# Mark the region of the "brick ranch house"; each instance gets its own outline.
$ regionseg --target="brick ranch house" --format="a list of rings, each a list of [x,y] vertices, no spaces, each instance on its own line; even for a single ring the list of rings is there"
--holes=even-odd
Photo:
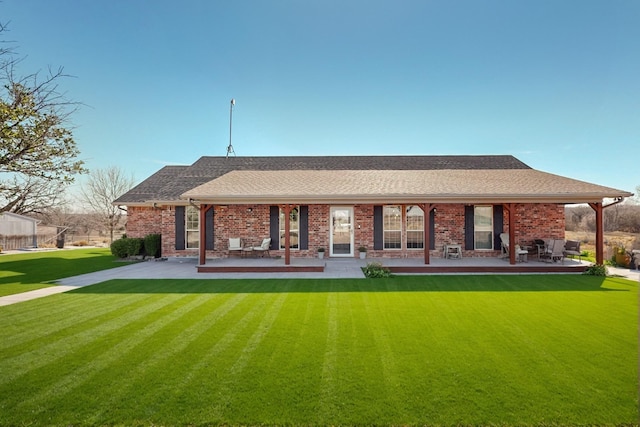
[[[496,257],[501,254],[500,233],[508,233],[511,242],[527,244],[538,238],[565,238],[564,204],[587,203],[596,211],[596,259],[603,263],[603,219],[604,199],[614,199],[614,205],[632,193],[534,170],[514,156],[486,156],[343,156],[291,157],[202,157],[190,166],[166,166],[114,201],[115,205],[126,206],[128,213],[126,230],[128,237],[141,237],[153,233],[162,234],[162,256],[198,256],[200,264],[204,265],[207,257],[228,257],[228,238],[241,238],[248,244],[259,245],[263,238],[271,237],[270,254],[283,256],[288,266],[291,257],[315,257],[319,248],[325,248],[329,257],[355,257],[359,247],[365,247],[369,258],[416,258],[428,265],[430,257],[442,257],[444,244],[460,244],[464,257]],[[516,263],[514,245],[510,245],[510,264]]]

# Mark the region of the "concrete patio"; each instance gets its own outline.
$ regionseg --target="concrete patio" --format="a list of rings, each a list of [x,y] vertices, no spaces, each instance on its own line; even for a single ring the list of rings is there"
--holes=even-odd
[[[370,262],[377,262],[388,268],[394,273],[433,274],[444,273],[582,273],[588,264],[572,259],[566,259],[562,262],[542,262],[534,258],[511,265],[507,259],[494,257],[488,258],[468,258],[454,259],[432,258],[427,266],[421,258],[328,258],[323,259],[311,258],[291,258],[291,263],[287,266],[282,258],[235,258],[226,258],[207,259],[205,264],[197,265],[198,272],[203,273],[319,273],[330,272],[341,266],[350,266],[358,270]]]
[[[110,280],[125,279],[263,279],[307,279],[364,278],[361,268],[369,262],[377,261],[390,268],[396,274],[497,274],[560,273],[568,271],[572,273],[580,273],[589,264],[580,263],[576,260],[565,260],[564,264],[532,261],[510,265],[506,259],[493,258],[433,259],[430,265],[426,266],[415,259],[368,259],[362,260],[354,258],[306,259],[292,258],[291,266],[294,270],[277,271],[284,266],[284,260],[276,258],[240,259],[215,259],[207,260],[206,267],[227,268],[227,272],[199,272],[196,258],[172,258],[164,261],[151,260],[58,280],[57,285],[28,292],[0,297],[0,307],[60,293]],[[609,274],[640,282],[640,271],[608,267]],[[322,271],[304,271],[309,267],[320,268]]]

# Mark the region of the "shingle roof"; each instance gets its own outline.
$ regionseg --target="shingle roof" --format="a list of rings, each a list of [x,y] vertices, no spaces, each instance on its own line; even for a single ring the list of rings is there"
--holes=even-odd
[[[183,198],[192,198],[200,202],[213,202],[221,204],[244,203],[348,203],[439,202],[475,203],[482,202],[511,202],[520,203],[545,201],[562,203],[600,201],[606,197],[625,197],[629,193],[531,169],[476,169],[418,170],[377,170],[344,170],[338,171],[316,170],[260,171],[233,171],[184,193]]]
[[[113,202],[120,205],[142,204],[154,201],[178,201],[183,193],[232,171],[239,170],[285,171],[290,170],[461,170],[532,169],[511,155],[483,155],[477,156],[467,155],[465,156],[311,156],[289,157],[202,157],[190,166],[166,166]]]
[[[165,188],[172,187],[175,180],[180,174],[186,170],[190,166],[166,166],[161,169],[114,201],[115,204],[140,203],[151,200],[157,200],[160,195],[168,192]],[[184,192],[186,188],[193,188],[191,187],[184,187],[179,189],[175,189],[174,193]]]

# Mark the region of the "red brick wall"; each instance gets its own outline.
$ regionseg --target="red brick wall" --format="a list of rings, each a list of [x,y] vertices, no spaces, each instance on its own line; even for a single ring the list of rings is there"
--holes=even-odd
[[[270,207],[266,205],[231,205],[214,207],[215,238],[214,243],[215,250],[206,252],[208,257],[227,257],[228,238],[239,237],[253,245],[258,245],[262,239],[270,236]],[[530,244],[535,238],[564,238],[565,222],[563,205],[549,204],[518,204],[515,211],[517,226],[515,230],[515,241],[523,245]],[[131,237],[143,237],[150,233],[162,233],[162,256],[197,256],[198,250],[175,251],[175,211],[174,207],[155,208],[129,207],[128,212],[127,235]],[[435,221],[435,249],[429,253],[434,257],[442,257],[443,244],[458,243],[464,245],[464,204],[441,204],[436,206]],[[354,205],[354,256],[358,256],[357,248],[362,245],[368,248],[367,258],[383,257],[420,258],[424,256],[422,250],[409,249],[373,251],[373,205]],[[328,256],[329,244],[329,221],[330,205],[309,205],[308,230],[309,250],[291,250],[291,257],[307,257],[316,256],[317,248],[324,247]],[[497,256],[499,248],[494,251],[464,251],[464,256]],[[508,232],[509,224],[507,211],[504,210],[504,232]],[[276,250],[271,254],[284,256],[284,251]],[[403,228],[403,240],[407,232]],[[406,209],[401,210],[406,216]],[[406,227],[405,219],[402,227]]]
[[[516,225],[515,230],[516,241],[523,244],[529,243],[534,239],[554,238],[559,239],[564,239],[565,235],[565,218],[564,205],[548,204],[527,204],[516,206]],[[505,226],[505,231],[509,230]],[[507,225],[508,219],[505,223]]]
[[[128,207],[127,212],[127,217],[126,232],[128,237],[144,237],[149,234],[163,233],[161,226],[162,216],[162,210],[158,209],[143,207]]]
[[[256,246],[260,244],[263,238],[270,237],[270,205],[230,205],[226,207],[215,206],[214,214],[215,242],[213,251],[207,251],[207,256],[227,256],[228,239],[234,237],[242,238],[245,243]],[[308,250],[290,250],[291,257],[301,257],[316,256],[318,247],[324,247],[327,251],[329,243],[328,224],[329,210],[329,205],[308,205]],[[284,256],[284,250],[270,250],[271,256],[278,255]]]
[[[162,246],[162,256],[181,256],[197,254],[197,250],[183,251],[175,251],[175,207],[169,207],[156,208],[148,207],[128,207],[126,231],[128,237],[144,237],[149,234],[161,234],[162,238],[161,242]]]

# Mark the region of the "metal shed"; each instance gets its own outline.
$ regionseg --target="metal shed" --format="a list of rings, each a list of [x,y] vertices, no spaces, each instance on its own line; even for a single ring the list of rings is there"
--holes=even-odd
[[[37,247],[37,226],[38,220],[21,215],[8,212],[0,213],[0,247],[4,250],[11,250],[30,247]]]

